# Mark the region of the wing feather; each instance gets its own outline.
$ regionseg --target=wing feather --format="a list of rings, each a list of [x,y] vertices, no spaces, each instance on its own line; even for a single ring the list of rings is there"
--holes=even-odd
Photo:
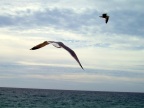
[[[31,50],[35,50],[43,47],[49,44],[47,41],[44,41],[44,42],[37,45],[30,49]]]
[[[82,69],[84,70],[84,69],[81,64],[77,56],[73,50],[66,46],[67,45],[62,44],[61,46],[70,53],[72,57],[76,60]]]
[[[106,23],[107,23],[109,19],[109,15],[106,19]]]

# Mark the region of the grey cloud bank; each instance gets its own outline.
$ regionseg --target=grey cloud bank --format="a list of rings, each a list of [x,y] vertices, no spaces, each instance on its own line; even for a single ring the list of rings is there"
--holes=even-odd
[[[140,11],[126,11],[118,10],[110,12],[110,21],[108,27],[106,26],[104,27],[103,23],[104,21],[98,17],[103,13],[101,13],[95,10],[85,10],[85,11],[81,13],[77,13],[73,10],[69,9],[61,9],[57,8],[51,9],[46,8],[48,9],[44,9],[41,11],[37,11],[29,10],[17,12],[16,13],[15,15],[8,14],[6,15],[1,15],[0,18],[0,26],[3,27],[16,26],[17,28],[22,27],[34,28],[37,27],[41,28],[42,27],[52,27],[58,29],[66,30],[75,31],[82,33],[88,34],[88,32],[89,32],[93,33],[90,35],[92,35],[98,32],[110,33],[115,34],[113,33],[120,34],[136,35],[141,36],[143,33],[143,27],[142,29],[144,23],[143,18],[144,13]],[[18,13],[23,13],[23,15],[21,15]],[[96,29],[100,27],[102,29]]]
[[[81,89],[90,90],[101,90],[106,91],[104,90],[113,91],[125,91],[138,92],[142,92],[144,89],[142,86],[143,84],[143,78],[144,74],[142,73],[135,73],[128,71],[112,70],[92,69],[87,69],[87,71],[86,72],[82,72],[77,68],[56,67],[46,66],[25,65],[25,66],[20,64],[16,64],[0,63],[2,64],[0,67],[3,71],[2,73],[1,71],[0,82],[1,80],[3,86],[9,85],[9,86],[13,85],[16,87],[24,87],[37,88],[42,87],[40,88],[55,89],[63,89],[61,88],[70,89],[74,89],[83,90]],[[130,88],[134,86],[133,85],[135,85],[135,87],[142,87],[140,88],[142,89],[128,89],[122,87],[126,86]],[[53,86],[53,84],[61,84],[61,86]],[[106,85],[108,86],[102,86],[102,84]],[[70,87],[69,84],[74,86]],[[36,85],[32,83],[37,83],[37,85]],[[67,84],[67,87],[63,86]],[[116,86],[119,85],[117,89]],[[9,71],[6,69],[9,68]],[[82,80],[85,79],[85,81]],[[19,80],[18,82],[16,81]],[[125,82],[124,84],[122,83]],[[48,85],[50,86],[45,86]]]

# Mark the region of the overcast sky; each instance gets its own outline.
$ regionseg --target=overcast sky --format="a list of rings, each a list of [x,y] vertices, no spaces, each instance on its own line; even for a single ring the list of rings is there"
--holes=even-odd
[[[0,49],[0,87],[13,87],[59,89],[82,90],[111,91],[144,92],[144,22],[143,18],[144,14],[144,1],[142,0],[77,0],[74,1],[70,0],[15,0],[11,1],[7,0],[2,0],[0,4]],[[69,53],[63,49],[59,49],[49,45],[41,49],[33,51],[28,49],[46,40],[51,41],[60,41],[74,50],[85,70],[83,71],[75,60],[71,57]],[[110,17],[109,22],[106,24],[104,19],[99,17],[102,13],[107,13]]]

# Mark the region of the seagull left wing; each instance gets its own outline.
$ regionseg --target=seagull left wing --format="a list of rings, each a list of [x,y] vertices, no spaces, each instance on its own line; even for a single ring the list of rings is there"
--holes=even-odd
[[[76,60],[83,70],[84,70],[84,69],[81,64],[77,56],[73,50],[66,46],[67,45],[62,44],[61,47],[62,47],[70,53],[72,57]]]
[[[45,46],[49,44],[47,41],[44,41],[44,42],[37,45],[30,49],[31,50],[35,50]]]

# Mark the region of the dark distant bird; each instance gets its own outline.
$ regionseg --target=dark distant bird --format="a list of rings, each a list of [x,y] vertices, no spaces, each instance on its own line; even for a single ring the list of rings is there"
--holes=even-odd
[[[77,56],[74,51],[65,45],[61,42],[49,41],[44,41],[44,42],[37,45],[30,49],[31,50],[35,50],[45,46],[49,44],[51,44],[56,47],[59,48],[63,48],[68,51],[75,60],[76,60],[83,70],[84,70]]]
[[[105,13],[103,14],[101,14],[103,15],[99,17],[105,18],[105,22],[107,23],[109,19],[109,16]]]

